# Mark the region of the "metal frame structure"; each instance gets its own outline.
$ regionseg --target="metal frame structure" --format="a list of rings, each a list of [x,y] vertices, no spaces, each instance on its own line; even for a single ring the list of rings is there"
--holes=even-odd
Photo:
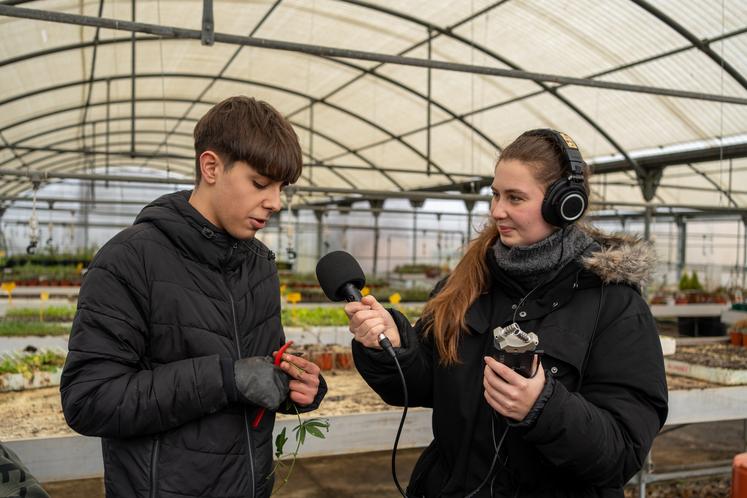
[[[94,195],[94,184],[119,181],[171,185],[189,185],[193,167],[190,136],[185,126],[195,122],[195,109],[216,103],[210,92],[219,84],[272,91],[301,101],[284,112],[296,128],[309,136],[304,148],[305,167],[302,183],[294,188],[293,209],[327,210],[364,201],[372,205],[375,224],[387,198],[409,199],[413,207],[413,246],[416,242],[417,221],[424,199],[461,199],[467,208],[467,232],[470,239],[474,204],[488,199],[479,193],[493,180],[487,171],[460,171],[433,154],[434,132],[444,126],[457,126],[481,148],[498,152],[500,140],[479,123],[479,116],[546,97],[574,115],[601,139],[616,157],[593,159],[594,183],[602,189],[632,187],[640,189],[642,204],[600,198],[597,206],[615,207],[626,212],[601,212],[602,219],[643,219],[647,236],[654,216],[698,217],[717,212],[744,217],[742,192],[731,187],[697,164],[729,160],[729,175],[733,174],[732,160],[747,158],[747,141],[732,144],[721,139],[694,150],[640,153],[623,146],[626,138],[607,129],[607,125],[569,90],[582,89],[741,107],[747,106],[747,84],[742,67],[717,47],[747,35],[747,26],[736,25],[706,37],[645,0],[630,0],[634,10],[684,40],[581,77],[532,71],[506,56],[507,51],[481,41],[464,29],[512,7],[511,0],[495,0],[439,24],[403,5],[396,8],[362,0],[338,0],[339,5],[388,19],[411,31],[406,41],[394,51],[349,49],[342,47],[258,37],[293,0],[271,0],[243,35],[220,31],[219,3],[202,0],[200,30],[138,20],[136,0],[129,1],[127,19],[104,17],[104,1],[99,0],[97,16],[23,7],[19,5],[45,5],[43,0],[0,0],[0,16],[36,22],[95,28],[88,40],[37,49],[0,61],[0,70],[48,57],[89,51],[90,61],[81,77],[4,95],[0,109],[78,89],[85,98],[77,105],[60,105],[0,124],[0,176],[0,194],[9,210],[34,181],[51,184],[73,180],[89,185],[86,195]],[[320,93],[284,82],[271,82],[229,73],[244,48],[297,54],[351,73]],[[709,65],[722,71],[721,93],[670,88],[612,77],[696,51],[706,57]],[[362,80],[376,81],[422,105],[424,113],[422,123],[402,130],[337,101]],[[433,77],[437,70],[441,74],[462,74],[528,82],[537,86],[463,111],[434,96]],[[234,46],[216,71],[202,73],[182,70],[142,70],[136,63],[138,54],[170,40],[199,40],[203,46]],[[681,186],[692,193],[718,192],[728,205],[718,207],[686,202],[667,202],[659,190],[678,186],[663,173],[669,168],[685,165],[706,184]],[[315,117],[323,111],[334,113],[381,136],[375,139],[356,143],[348,137],[326,130]],[[135,89],[143,83],[185,81],[198,90],[195,96],[153,95]],[[100,73],[101,50],[130,47],[129,71]],[[434,56],[440,42],[461,46],[482,57],[480,64]],[[410,164],[388,164],[368,153],[391,144],[412,156]],[[114,174],[120,167],[137,165],[166,173],[165,179]],[[392,68],[419,68],[428,81],[423,86],[392,75]],[[373,189],[353,176],[371,171],[385,180]],[[156,104],[177,106],[178,112],[153,113],[144,108]],[[128,81],[130,94],[109,95],[112,87]],[[560,17],[554,21],[571,36],[586,42]],[[403,185],[403,175],[424,180],[422,186]],[[71,117],[66,124],[44,126],[48,120]],[[336,184],[327,184],[315,171],[330,173]],[[730,92],[724,92],[723,77],[735,83]],[[110,110],[130,108],[110,116]],[[162,123],[162,131],[150,123]]]
[[[242,46],[250,46],[279,50],[287,50],[320,57],[355,68],[357,66],[338,59],[345,58],[379,62],[372,68],[357,67],[360,73],[351,80],[320,98],[307,95],[309,104],[288,114],[292,116],[318,104],[329,105],[328,99],[365,75],[381,78],[426,100],[428,109],[433,105],[449,113],[451,117],[474,131],[492,146],[497,148],[497,144],[466,121],[465,117],[450,111],[443,105],[407,86],[375,72],[385,64],[406,65],[434,69],[464,72],[530,80],[538,84],[541,92],[550,94],[561,101],[599,132],[622,156],[625,170],[635,170],[638,184],[644,188],[644,199],[652,200],[656,187],[656,178],[639,166],[638,162],[595,122],[576,106],[557,92],[559,88],[569,85],[627,91],[680,98],[699,99],[742,105],[747,104],[746,98],[604,81],[595,78],[654,59],[650,56],[642,61],[627,64],[587,78],[578,78],[525,71],[501,55],[456,33],[457,28],[491,12],[506,2],[497,1],[446,27],[438,26],[405,12],[358,0],[344,0],[349,4],[376,11],[424,28],[428,34],[426,38],[401,51],[398,55],[353,50],[256,38],[255,34],[282,1],[276,1],[257,24],[247,37],[215,32],[212,17],[212,3],[205,0],[203,12],[203,30],[192,30],[169,26],[134,22],[134,7],[131,21],[102,18],[99,9],[99,17],[95,17],[17,7],[21,4],[30,2],[7,1],[0,4],[0,15],[96,27],[96,37],[90,44],[95,48],[106,43],[131,43],[133,48],[139,43],[163,38],[200,39],[203,44],[224,43],[239,45],[237,51],[217,76],[211,76],[211,84],[220,79]],[[472,48],[505,65],[508,69],[414,58],[403,55],[425,44],[429,45],[437,37],[447,37]],[[710,47],[713,42],[742,34],[744,30],[736,30],[708,40],[701,40],[668,16],[645,1],[636,0],[635,3],[684,37],[691,45],[654,57],[661,57],[694,48],[701,51],[722,68],[743,87],[747,88],[744,76]],[[138,75],[133,60],[131,76],[133,90],[130,103],[132,107],[131,157],[143,157],[135,151],[135,104],[141,101],[134,93],[134,80],[139,77],[155,76],[168,77],[173,75]],[[98,31],[101,27],[131,32],[134,36],[113,40],[99,40]],[[421,152],[406,144],[402,137],[406,135],[389,133],[389,138],[409,147],[426,161],[428,173],[432,164],[429,151]],[[164,143],[192,108],[206,92],[207,87],[192,104],[165,139]],[[92,84],[104,78],[93,79],[94,59],[91,69],[91,79],[70,84]],[[87,44],[78,44],[42,52],[48,54],[58,50],[81,48]],[[365,148],[383,143],[379,141],[374,144],[358,149],[347,148],[346,154],[356,154]],[[442,123],[432,123],[429,116],[426,128],[430,141],[430,128]],[[329,168],[334,155],[318,161]],[[1,62],[0,66],[26,59],[19,57]],[[159,38],[137,37],[136,33],[146,33]],[[17,144],[6,144],[7,148],[17,148]],[[31,94],[12,98],[30,98]],[[522,100],[536,93],[517,98]],[[736,157],[745,157],[741,150]],[[506,101],[489,107],[505,105]],[[60,86],[45,89],[50,92]],[[396,188],[398,183],[389,177]],[[377,126],[368,119],[367,124]],[[559,85],[550,87],[551,82]],[[315,135],[319,130],[311,130]]]

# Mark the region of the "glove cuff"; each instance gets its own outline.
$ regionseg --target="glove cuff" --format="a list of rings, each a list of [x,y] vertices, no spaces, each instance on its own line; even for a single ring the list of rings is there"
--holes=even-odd
[[[238,401],[238,393],[234,375],[234,360],[226,358],[221,358],[221,370],[223,382],[223,387],[229,402],[233,403]]]

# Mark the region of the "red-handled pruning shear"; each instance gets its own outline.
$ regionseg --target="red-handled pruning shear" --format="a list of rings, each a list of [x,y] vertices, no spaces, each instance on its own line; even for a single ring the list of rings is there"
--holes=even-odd
[[[287,342],[280,348],[276,354],[274,361],[274,366],[279,366],[282,360],[282,356],[288,347],[293,344],[293,340]],[[259,425],[263,417],[265,412],[265,408],[261,407],[257,413],[252,423],[252,428],[256,429]]]

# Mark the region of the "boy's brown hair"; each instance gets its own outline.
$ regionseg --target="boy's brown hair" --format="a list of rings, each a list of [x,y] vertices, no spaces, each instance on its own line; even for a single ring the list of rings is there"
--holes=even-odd
[[[199,185],[201,177],[199,156],[208,149],[219,155],[227,170],[237,161],[244,161],[260,174],[269,178],[289,184],[295,183],[301,175],[302,165],[302,155],[298,137],[290,124],[279,112],[266,102],[243,96],[236,96],[225,99],[214,106],[199,120],[194,129],[194,144],[196,157],[195,186]]]

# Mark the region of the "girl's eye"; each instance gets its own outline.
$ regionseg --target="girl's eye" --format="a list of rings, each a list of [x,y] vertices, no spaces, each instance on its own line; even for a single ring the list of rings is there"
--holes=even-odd
[[[259,182],[255,181],[253,183],[255,188],[259,189],[263,189],[266,188],[267,185],[260,184]]]

